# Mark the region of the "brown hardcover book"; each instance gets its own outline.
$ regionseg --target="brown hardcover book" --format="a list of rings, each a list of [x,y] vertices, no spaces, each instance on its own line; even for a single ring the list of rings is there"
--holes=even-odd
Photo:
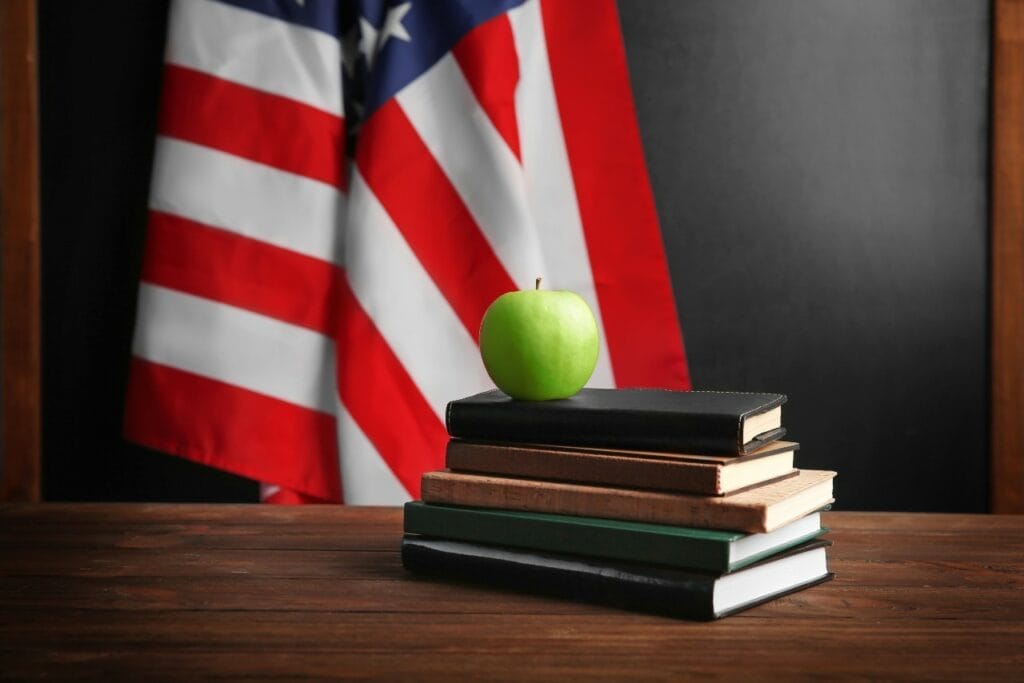
[[[797,476],[727,496],[715,497],[657,491],[630,489],[460,473],[445,470],[425,473],[422,479],[421,495],[424,502],[432,503],[586,516],[703,528],[736,530],[757,533],[769,532],[833,502],[832,483],[835,471],[801,470]]]
[[[782,441],[772,443],[748,455],[735,457],[639,451],[482,443],[452,439],[447,446],[446,466],[451,470],[547,480],[564,481],[643,489],[656,489],[710,495],[722,495],[797,474],[793,467],[794,453],[799,444]]]

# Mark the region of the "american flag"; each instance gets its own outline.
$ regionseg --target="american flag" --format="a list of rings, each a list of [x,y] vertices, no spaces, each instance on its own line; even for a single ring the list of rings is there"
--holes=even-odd
[[[420,473],[444,466],[446,402],[492,387],[478,355],[478,331],[485,307],[506,290],[529,288],[540,275],[548,288],[578,291],[594,309],[601,334],[600,358],[590,385],[689,388],[689,378],[657,221],[638,134],[614,0],[326,0],[176,0],[171,11],[149,220],[126,412],[126,436],[133,441],[264,482],[264,500],[393,504],[418,496]]]

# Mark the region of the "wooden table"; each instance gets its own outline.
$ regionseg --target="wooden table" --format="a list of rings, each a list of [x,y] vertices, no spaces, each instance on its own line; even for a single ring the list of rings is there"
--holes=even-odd
[[[504,679],[665,680],[702,676],[750,679],[826,675],[875,679],[1024,679],[1024,517],[993,516],[830,513],[825,517],[835,543],[830,556],[836,580],[714,623],[693,623],[552,599],[414,578],[402,569],[399,558],[401,510],[380,508],[166,505],[48,504],[0,506],[0,678],[23,679],[88,676],[108,680],[150,677],[187,681],[202,677],[307,679]]]

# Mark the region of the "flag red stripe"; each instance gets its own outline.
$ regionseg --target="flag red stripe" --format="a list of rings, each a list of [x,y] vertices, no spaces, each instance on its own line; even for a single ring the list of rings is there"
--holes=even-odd
[[[273,494],[262,499],[261,502],[266,504],[283,505],[290,505],[313,504],[329,502],[336,502],[332,501],[323,500],[289,489],[281,488]]]
[[[344,150],[343,119],[300,102],[258,90],[187,68],[168,64],[165,68],[159,129],[162,134],[216,149],[327,183],[338,188],[344,187]]]
[[[396,100],[391,99],[374,113],[361,131],[356,166],[430,276],[473,338],[478,339],[480,322],[486,309],[495,298],[517,287],[487,241],[447,176],[422,141]]]
[[[501,14],[470,31],[453,49],[453,54],[481,106],[517,158],[521,159],[515,99],[515,92],[519,79],[519,65],[512,28],[507,14]]]
[[[337,337],[338,365],[338,385],[342,403],[398,479],[413,497],[419,497],[421,472],[443,468],[447,431],[357,299],[343,277],[339,289],[340,326]]]
[[[541,7],[553,82],[616,383],[620,386],[654,386],[690,388],[690,380],[662,242],[639,135],[614,0],[588,3],[584,13],[572,2],[541,2]]]
[[[142,275],[144,281],[236,306],[329,335],[334,328],[333,289],[340,271],[334,264],[163,212],[151,211],[147,239],[147,249]]]
[[[266,480],[325,501],[340,502],[340,483],[337,453],[335,420],[333,416],[304,408],[231,385],[133,357],[126,401],[125,436],[134,442],[254,479]]]

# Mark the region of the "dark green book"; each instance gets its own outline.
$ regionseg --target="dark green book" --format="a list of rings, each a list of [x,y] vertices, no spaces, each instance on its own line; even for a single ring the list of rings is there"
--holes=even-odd
[[[452,581],[465,581],[697,620],[716,619],[830,579],[825,548],[830,543],[822,539],[801,545],[733,573],[719,574],[652,565],[511,548],[411,535],[405,535],[402,544],[402,561],[407,570]]]
[[[456,540],[603,558],[624,560],[716,572],[733,571],[819,536],[828,530],[821,527],[819,513],[815,512],[771,532],[755,534],[553,514],[428,504],[417,501],[405,504],[405,533],[446,538]]]

